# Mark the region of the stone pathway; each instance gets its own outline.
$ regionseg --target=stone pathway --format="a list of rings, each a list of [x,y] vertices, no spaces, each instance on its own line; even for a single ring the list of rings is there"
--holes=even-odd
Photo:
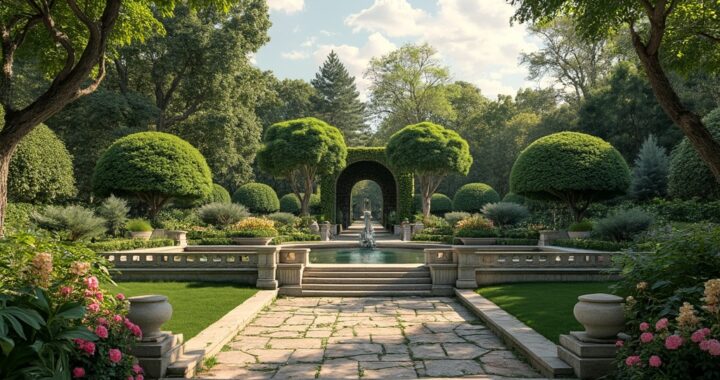
[[[470,312],[455,299],[443,297],[411,298],[281,298],[264,311],[216,356],[217,364],[208,371],[199,373],[197,377],[217,379],[405,379],[423,377],[456,377],[482,375],[494,378],[540,377],[530,366],[520,360]]]

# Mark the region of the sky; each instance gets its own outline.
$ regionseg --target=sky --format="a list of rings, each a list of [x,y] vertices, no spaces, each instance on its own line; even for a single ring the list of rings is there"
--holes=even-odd
[[[531,36],[523,25],[510,25],[513,8],[503,0],[268,0],[272,25],[269,32],[271,40],[256,53],[254,60],[259,68],[273,71],[278,78],[311,80],[330,51],[334,49],[355,79],[363,99],[367,97],[368,81],[362,77],[370,59],[384,55],[407,43],[430,43],[438,52],[438,56],[449,69],[453,80],[462,80],[476,84],[486,96],[493,98],[498,94],[515,94],[520,87],[537,87],[537,83],[526,80],[528,70],[519,64],[519,53],[536,51],[541,45],[538,40]]]

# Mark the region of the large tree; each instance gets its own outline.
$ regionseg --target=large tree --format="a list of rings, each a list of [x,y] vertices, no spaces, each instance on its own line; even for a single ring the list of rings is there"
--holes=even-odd
[[[347,70],[335,52],[332,50],[311,83],[316,90],[312,100],[314,110],[318,117],[341,130],[345,137],[346,143],[351,146],[359,146],[367,143],[368,133],[368,127],[365,123],[365,107],[359,98],[359,93],[356,88],[354,77],[350,76]]]
[[[0,3],[0,42],[2,53],[0,61],[0,103],[5,112],[4,125],[0,133],[0,237],[2,233],[7,199],[7,182],[10,160],[20,141],[37,126],[75,100],[95,91],[104,78],[106,70],[106,54],[117,47],[144,38],[162,30],[162,26],[153,15],[154,10],[166,16],[171,14],[176,2],[172,0],[153,1],[137,0],[87,0],[80,4],[75,0],[58,1],[38,0],[5,0]],[[46,78],[51,78],[49,84],[40,90],[26,102],[18,103],[14,94],[16,90],[24,85],[22,78],[15,75],[16,59],[29,64]],[[192,7],[205,6],[227,11],[234,0],[192,0],[187,3]]]
[[[561,16],[570,16],[577,31],[589,41],[605,38],[610,32],[626,27],[631,39],[633,47],[647,76],[656,98],[669,117],[683,132],[704,162],[708,165],[716,180],[720,183],[720,144],[712,135],[702,121],[700,116],[683,104],[667,73],[667,67],[673,67],[687,72],[701,68],[713,73],[720,71],[720,26],[720,3],[716,1],[672,0],[633,0],[611,1],[579,0],[509,0],[518,7],[513,19],[523,22],[531,21],[542,22]]]

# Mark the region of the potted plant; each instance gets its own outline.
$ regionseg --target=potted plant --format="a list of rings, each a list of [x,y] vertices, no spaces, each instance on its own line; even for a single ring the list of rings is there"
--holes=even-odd
[[[587,220],[581,220],[583,221],[576,222],[571,224],[568,229],[568,236],[573,239],[579,239],[588,238],[593,228],[593,223]]]
[[[149,240],[153,232],[153,228],[149,221],[142,219],[130,219],[126,224],[126,230],[129,231],[131,238],[138,239]]]
[[[498,230],[491,221],[480,215],[477,214],[460,221],[456,224],[455,233],[455,237],[459,238],[464,245],[492,245],[496,244],[499,235]]]
[[[268,245],[273,238],[279,235],[278,231],[275,229],[273,221],[268,219],[253,217],[248,217],[229,228],[226,236],[230,237],[235,244],[244,245]]]

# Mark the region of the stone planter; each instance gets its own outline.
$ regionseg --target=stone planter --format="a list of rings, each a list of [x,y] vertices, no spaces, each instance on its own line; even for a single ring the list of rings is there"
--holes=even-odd
[[[148,240],[151,238],[153,231],[132,231],[131,230],[130,235],[132,239],[137,239]]]
[[[241,245],[268,245],[274,237],[232,237],[231,239],[234,244]]]
[[[578,297],[579,302],[574,306],[574,315],[577,321],[581,323],[585,328],[587,336],[594,339],[610,339],[614,338],[623,330],[625,323],[623,298],[613,295],[600,293],[583,295]]]
[[[166,296],[160,295],[143,295],[145,296],[129,297],[130,307],[128,317],[131,321],[139,326],[143,334],[143,339],[158,337],[161,333],[160,329],[163,324],[170,320],[173,310]]]
[[[396,235],[401,235],[402,233],[402,225],[397,225],[397,224],[393,226],[393,234]]]
[[[584,239],[590,237],[591,232],[589,231],[568,231],[567,233],[570,239]]]
[[[461,238],[457,238],[464,244],[462,245],[495,245],[497,241],[497,238],[493,237],[481,238],[477,238],[459,237]]]

